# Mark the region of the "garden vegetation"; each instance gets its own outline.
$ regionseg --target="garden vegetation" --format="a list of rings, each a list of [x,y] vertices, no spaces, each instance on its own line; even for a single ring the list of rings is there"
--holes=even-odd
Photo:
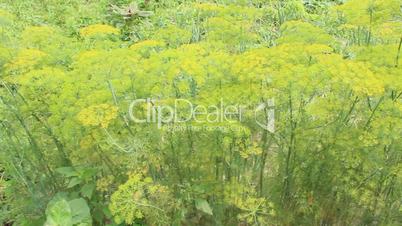
[[[402,222],[402,9],[402,0],[224,0],[208,1],[140,0],[132,2],[127,0],[0,0],[0,223],[19,226],[160,225],[259,225],[263,226],[276,225],[367,225],[396,226]],[[248,109],[274,102],[275,128],[273,132],[256,124],[255,113],[246,110],[241,119],[216,122],[200,121],[135,123],[128,113],[145,116],[149,102],[130,109],[130,102],[139,99],[151,99],[154,107],[173,104],[178,99],[190,101],[194,106],[241,106]]]

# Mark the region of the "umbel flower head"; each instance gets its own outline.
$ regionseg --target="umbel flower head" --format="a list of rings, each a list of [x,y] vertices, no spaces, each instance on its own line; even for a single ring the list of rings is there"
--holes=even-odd
[[[149,225],[166,225],[169,220],[166,213],[174,208],[172,195],[168,188],[153,181],[153,179],[149,177],[145,177],[139,173],[131,173],[127,182],[119,186],[117,191],[112,194],[109,208],[114,217],[115,221],[118,223],[124,223],[131,224],[138,220],[142,219],[151,224]]]
[[[101,104],[97,105],[94,105],[84,109],[78,114],[78,120],[85,126],[100,126],[103,128],[107,128],[112,120],[116,118],[117,116],[118,108],[114,106],[112,106],[108,104]]]
[[[93,24],[95,25],[90,25],[81,29],[80,32],[81,36],[85,37],[89,37],[101,35],[115,34],[116,35],[120,34],[120,31],[116,28],[108,25],[98,24]]]
[[[47,54],[39,50],[35,49],[22,49],[12,61],[5,65],[6,71],[10,72],[8,73],[15,72],[19,72],[21,73],[26,72],[32,69],[36,66],[40,64],[41,61],[45,58]]]

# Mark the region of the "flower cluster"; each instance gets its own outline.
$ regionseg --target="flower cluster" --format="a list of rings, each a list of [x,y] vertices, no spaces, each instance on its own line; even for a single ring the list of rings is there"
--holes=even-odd
[[[166,222],[167,212],[173,211],[173,203],[171,199],[171,195],[167,187],[157,184],[149,177],[144,177],[138,173],[133,173],[129,178],[127,182],[119,186],[118,190],[112,195],[109,207],[115,219],[118,224],[124,222],[127,224],[132,224],[139,220],[143,219],[150,224],[155,225],[162,225]]]
[[[382,225],[393,225],[398,220],[401,180],[398,171],[401,157],[402,105],[402,53],[400,49],[400,0],[349,0],[342,4],[335,3],[342,1],[257,0],[188,1],[151,1],[122,8],[154,11],[153,16],[126,19],[105,15],[107,1],[74,0],[74,7],[64,5],[61,1],[49,0],[63,5],[69,17],[53,21],[52,7],[46,7],[46,16],[25,18],[16,17],[0,9],[0,164],[7,174],[6,190],[22,192],[8,192],[5,196],[12,212],[5,213],[7,220],[19,216],[41,218],[44,213],[32,214],[32,209],[40,211],[45,209],[42,203],[35,204],[57,190],[71,192],[71,196],[84,195],[90,204],[96,226],[110,221],[124,225],[313,225],[350,225],[375,220]],[[195,107],[218,107],[235,106],[244,111],[241,117],[227,122],[205,122],[208,116],[200,114],[200,121],[148,123],[136,123],[127,116],[130,104],[135,99],[147,99],[153,101],[136,105],[133,110],[136,115],[144,118],[158,115],[162,106],[174,106],[177,99],[188,100]],[[179,118],[188,118],[188,103],[182,100],[173,114]],[[68,166],[74,179],[53,175],[59,166]],[[275,115],[275,132],[266,130],[267,113]],[[6,0],[8,7],[26,11],[17,3],[23,0]],[[71,171],[82,166],[98,173]],[[25,200],[33,191],[35,195],[27,206]],[[321,5],[318,12],[314,7],[305,9],[308,4]],[[30,225],[17,220],[16,225]],[[131,174],[127,179],[126,172],[142,172]],[[100,7],[95,9],[81,5]]]
[[[35,68],[35,66],[38,66],[45,58],[47,54],[39,50],[35,49],[22,49],[14,59],[10,62],[5,65],[6,70],[10,73],[23,73]]]
[[[97,105],[91,106],[82,110],[81,111],[77,116],[79,121],[85,126],[99,126],[103,128],[107,128],[111,122],[111,121],[117,117],[118,108],[114,106],[112,106],[108,104],[101,104]]]
[[[80,34],[84,37],[90,37],[100,35],[104,35],[113,34],[117,35],[121,33],[120,32],[117,28],[107,25],[101,24],[94,24],[96,25],[91,25],[83,28],[80,30]]]

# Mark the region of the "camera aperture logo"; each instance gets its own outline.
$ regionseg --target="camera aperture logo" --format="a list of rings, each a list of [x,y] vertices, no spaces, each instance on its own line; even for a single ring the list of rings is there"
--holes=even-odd
[[[256,125],[272,133],[275,133],[275,111],[274,100],[270,99],[266,102],[260,104],[253,108],[247,107],[237,104],[225,104],[223,100],[221,99],[218,104],[214,105],[195,104],[186,99],[162,100],[148,98],[146,99],[137,99],[131,102],[128,110],[129,117],[133,122],[142,124],[146,123],[151,124],[156,124],[160,128],[166,125],[183,125],[181,124],[192,122],[199,125],[203,124],[219,126],[221,128],[232,123],[241,123],[251,116],[253,117]]]

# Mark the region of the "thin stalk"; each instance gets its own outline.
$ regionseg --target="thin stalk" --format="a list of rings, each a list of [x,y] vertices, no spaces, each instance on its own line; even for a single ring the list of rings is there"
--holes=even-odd
[[[365,125],[365,129],[367,130],[370,124],[372,119],[378,108],[382,102],[384,98],[384,96],[380,98],[380,99],[372,111]]]
[[[395,61],[395,67],[398,67],[399,66],[399,62],[400,54],[402,47],[402,36],[401,36],[398,47],[397,55]]]

